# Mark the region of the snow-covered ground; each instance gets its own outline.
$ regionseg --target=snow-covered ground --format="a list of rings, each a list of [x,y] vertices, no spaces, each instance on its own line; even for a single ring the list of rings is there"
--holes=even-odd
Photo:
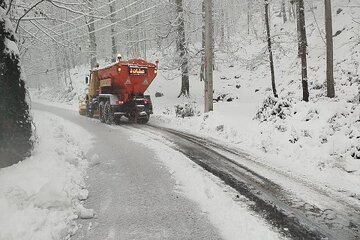
[[[352,20],[354,16],[359,16],[360,12],[359,8],[342,7],[344,1],[333,1],[334,33],[335,81],[336,99],[326,99],[325,74],[325,47],[316,23],[311,12],[307,12],[307,24],[309,51],[308,60],[310,102],[301,102],[301,87],[300,64],[297,58],[296,27],[294,22],[280,24],[281,18],[274,18],[272,24],[275,43],[274,49],[276,80],[277,88],[280,98],[276,99],[271,97],[270,73],[264,49],[266,43],[261,39],[248,39],[233,57],[218,51],[216,56],[218,60],[214,74],[214,98],[218,100],[214,102],[214,112],[203,114],[203,84],[196,73],[190,76],[190,98],[177,98],[181,83],[178,71],[166,70],[161,66],[166,64],[166,60],[160,59],[160,68],[158,76],[149,89],[154,107],[154,113],[149,124],[164,126],[177,129],[213,139],[224,144],[244,151],[253,156],[255,160],[283,171],[317,185],[330,188],[341,193],[346,197],[360,200],[360,109],[359,98],[360,94],[359,59],[360,46],[359,41],[360,24]],[[84,91],[83,78],[88,71],[87,67],[78,67],[72,71],[74,91],[46,89],[43,88],[39,91],[32,90],[32,98],[37,101],[52,101],[61,106],[76,109],[79,97]],[[187,117],[176,116],[175,105],[187,106],[193,110],[195,116]],[[323,17],[323,9],[317,8],[314,14],[320,22]],[[155,92],[163,93],[162,97],[155,98]]]
[[[230,87],[235,85],[238,80],[231,79],[223,80],[219,79],[224,73],[218,71],[215,75],[215,89],[225,86],[232,97],[237,98],[230,102],[225,101],[214,103],[214,111],[206,114],[200,113],[192,117],[176,117],[174,105],[179,104],[187,104],[197,111],[202,111],[202,98],[184,99],[176,99],[179,87],[174,87],[175,83],[158,78],[152,87],[153,92],[160,91],[167,95],[161,98],[153,98],[155,113],[150,123],[157,125],[178,129],[212,139],[235,148],[240,149],[254,156],[257,160],[266,164],[323,186],[328,186],[339,192],[345,192],[347,196],[360,197],[360,163],[359,154],[360,140],[360,108],[358,103],[349,103],[339,98],[332,100],[322,97],[307,103],[296,99],[284,99],[279,101],[271,97],[266,98],[270,105],[257,115],[263,105],[264,95],[255,91],[256,87],[245,79],[239,80],[244,87],[231,91]],[[193,79],[191,86],[192,96],[202,96],[200,83]],[[237,73],[235,69],[231,74],[235,76]],[[263,78],[256,78],[261,81],[265,84]]]
[[[40,111],[32,111],[36,125],[37,141],[31,157],[19,163],[6,168],[0,169],[0,239],[7,240],[35,239],[39,240],[64,239],[73,234],[77,228],[74,220],[92,211],[82,208],[81,200],[86,199],[88,194],[85,183],[87,163],[84,154],[90,143],[85,140],[79,141],[79,136],[85,136],[85,139],[91,139],[91,135],[83,129],[60,118]]]
[[[203,82],[199,81],[199,75],[192,75],[190,79],[190,99],[177,98],[180,90],[180,77],[173,79],[177,71],[159,71],[159,76],[149,89],[153,97],[157,91],[165,95],[160,98],[152,98],[156,112],[150,123],[177,129],[212,138],[251,154],[256,160],[322,186],[326,186],[351,198],[360,199],[360,84],[359,65],[360,39],[358,34],[360,25],[352,19],[360,14],[359,8],[346,7],[345,1],[333,1],[334,57],[334,72],[336,96],[333,100],[326,97],[326,61],[323,25],[324,13],[322,4],[307,12],[308,58],[308,66],[310,101],[306,102],[302,101],[300,62],[297,57],[296,26],[294,22],[282,23],[282,18],[273,16],[272,20],[276,81],[279,99],[274,99],[272,95],[269,65],[267,60],[265,40],[243,35],[240,49],[235,56],[223,53],[220,48],[216,56],[217,62],[214,76],[214,112],[203,114]],[[193,109],[194,117],[176,117],[175,105]]]
[[[0,239],[9,240],[26,240],[35,239],[39,240],[62,239],[69,239],[79,229],[75,219],[93,217],[95,213],[92,209],[87,209],[82,206],[84,200],[88,198],[88,193],[86,185],[88,162],[85,157],[86,153],[92,145],[92,135],[81,127],[57,116],[36,110],[32,112],[36,126],[37,140],[32,156],[17,164],[0,170]],[[168,168],[178,187],[174,190],[197,203],[225,239],[284,239],[267,223],[247,210],[246,199],[236,197],[237,193],[225,185],[215,177],[203,170],[181,154],[158,142],[142,135],[134,133],[133,141],[144,144],[155,152],[159,161]]]
[[[286,239],[277,233],[271,230],[265,220],[256,215],[248,209],[249,200],[241,196],[238,198],[238,193],[232,188],[227,186],[220,180],[190,160],[181,153],[174,150],[163,144],[159,144],[163,139],[158,141],[139,134],[135,133],[132,139],[137,142],[153,150],[156,154],[159,161],[168,168],[177,185],[177,191],[193,201],[198,203],[204,214],[208,215],[210,220],[219,230],[224,239],[232,239],[236,240],[241,239],[245,240],[262,239]]]

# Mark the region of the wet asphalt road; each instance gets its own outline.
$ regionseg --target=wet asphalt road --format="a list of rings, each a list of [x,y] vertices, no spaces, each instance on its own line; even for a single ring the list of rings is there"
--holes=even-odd
[[[95,210],[96,218],[77,221],[82,226],[71,239],[101,240],[138,239],[222,239],[218,231],[210,222],[198,206],[175,191],[175,182],[168,171],[158,163],[153,152],[131,141],[130,137],[131,131],[120,127],[116,128],[102,124],[99,121],[78,116],[76,112],[34,103],[33,108],[58,115],[85,128],[94,136],[94,145],[86,155],[87,159],[96,159],[99,155],[99,160],[89,168],[87,183],[90,197],[85,202],[84,206]]]

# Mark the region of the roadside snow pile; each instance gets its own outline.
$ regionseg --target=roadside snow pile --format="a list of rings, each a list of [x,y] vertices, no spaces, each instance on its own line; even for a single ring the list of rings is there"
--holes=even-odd
[[[85,188],[85,178],[87,162],[82,152],[82,147],[74,140],[74,136],[68,134],[75,134],[90,135],[81,129],[68,123],[57,117],[40,112],[34,111],[34,117],[37,128],[38,142],[31,157],[15,165],[0,170],[0,239],[13,240],[22,240],[33,239],[40,240],[65,239],[74,234],[77,228],[74,220],[84,211],[80,200],[86,199],[88,194]]]

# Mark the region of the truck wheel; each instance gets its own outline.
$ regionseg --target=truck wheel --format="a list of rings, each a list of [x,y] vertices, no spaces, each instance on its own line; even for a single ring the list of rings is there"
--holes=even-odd
[[[103,113],[104,117],[105,123],[110,124],[114,123],[113,122],[113,114],[111,108],[110,102],[108,101],[107,101],[104,106],[104,115]]]
[[[104,105],[105,105],[103,101],[102,100],[99,104],[99,116],[100,122],[104,123],[105,122],[104,115]]]
[[[91,109],[93,109],[92,105],[90,109],[90,106],[89,102],[86,106],[86,113],[87,117],[92,118],[93,118],[93,110]]]
[[[136,111],[132,111],[127,115],[129,116],[127,116],[130,122],[135,123],[137,118],[136,115],[137,115]]]
[[[145,116],[147,117],[138,118],[137,122],[140,124],[145,124],[149,121],[150,117],[150,115]]]
[[[120,122],[121,116],[114,116],[114,120],[113,118],[115,124],[118,125],[120,125],[121,121]]]

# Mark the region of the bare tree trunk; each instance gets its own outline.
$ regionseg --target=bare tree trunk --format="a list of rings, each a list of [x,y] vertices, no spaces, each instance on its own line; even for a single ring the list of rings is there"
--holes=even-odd
[[[248,7],[247,12],[247,29],[248,35],[250,34],[250,30],[251,14],[251,0],[248,0],[247,3],[247,9]]]
[[[287,22],[287,18],[286,9],[285,0],[282,0],[281,6],[281,10],[283,19],[283,22],[286,23]]]
[[[212,11],[213,5],[212,0],[204,0],[205,2],[205,63],[206,61],[205,70],[206,74],[205,81],[205,91],[204,93],[205,97],[204,101],[205,105],[204,108],[205,112],[208,112],[213,110],[213,61],[214,53],[213,49],[214,45],[213,28]]]
[[[115,9],[115,2],[112,2],[109,6],[110,9],[111,25],[112,23],[110,31],[111,33],[112,51],[112,55],[111,60],[112,62],[116,62],[117,51],[116,42],[115,31],[116,13],[114,13]],[[109,0],[109,4],[111,1],[113,0]]]
[[[202,29],[202,41],[201,58],[200,77],[200,81],[204,81],[205,79],[205,3],[203,0],[202,5],[202,20],[203,24]]]
[[[220,48],[224,48],[225,31],[225,16],[223,8],[221,11],[221,18],[220,22],[221,20],[220,29]]]
[[[125,14],[125,19],[126,17],[125,24],[126,28],[128,31],[127,30],[125,34],[126,48],[126,54],[128,57],[132,56],[131,53],[131,48],[129,47],[131,39],[131,35],[132,31],[129,31],[130,27],[130,22],[128,17],[132,14],[130,13],[129,12],[129,8],[125,8],[124,10]],[[129,4],[129,0],[126,0],[125,3],[125,5],[127,5]]]
[[[56,74],[56,78],[57,78],[55,82],[53,82],[54,85],[60,87],[59,84],[61,81],[61,69],[62,71],[61,64],[61,57],[58,53],[60,52],[60,47],[57,45],[55,45],[55,50],[53,54],[54,54],[55,58]]]
[[[91,12],[89,20],[87,23],[87,25],[89,33],[89,39],[90,43],[89,44],[90,60],[90,64],[91,68],[95,68],[97,63],[97,59],[96,42],[95,29],[94,18],[92,15],[94,14],[93,10],[94,8],[93,4],[93,0],[87,0],[88,5],[92,12]]]
[[[293,4],[290,0],[290,5],[288,2],[288,13],[289,21],[293,21],[293,20],[295,17],[293,11],[293,5],[291,4]]]
[[[72,91],[74,89],[73,86],[71,77],[70,68],[71,70],[70,61],[69,55],[66,49],[64,49],[64,74],[65,84],[68,89]]]
[[[183,4],[182,0],[176,0],[176,6],[178,17],[177,26],[177,48],[180,55],[181,72],[182,76],[182,81],[180,94],[177,96],[179,97],[182,95],[189,97],[189,78],[188,59],[186,45],[185,25],[184,20]]]
[[[332,98],[336,97],[335,96],[334,82],[333,69],[333,40],[332,21],[331,0],[325,0],[325,28],[326,32],[327,62],[327,82],[327,97]]]
[[[298,16],[297,9],[297,0],[290,0],[291,8],[291,10],[293,14],[295,21],[297,18],[297,14]]]
[[[132,44],[134,48],[134,56],[136,57],[140,57],[139,42],[140,38],[139,33],[139,31],[135,31],[134,36],[135,39],[133,39],[133,43]],[[140,22],[139,15],[136,15],[135,19],[135,23],[136,25]]]
[[[298,0],[298,9],[299,7],[298,14],[299,27],[300,39],[300,55],[301,59],[302,75],[302,79],[303,97],[303,101],[309,102],[308,80],[307,71],[307,39],[306,34],[305,17],[304,0]]]
[[[274,97],[278,97],[276,89],[275,79],[274,64],[273,59],[272,46],[270,30],[269,17],[269,10],[268,6],[269,4],[268,0],[265,0],[264,4],[265,6],[265,21],[267,34],[267,38],[269,55],[270,66],[271,74],[272,89],[273,91]]]
[[[299,18],[300,13],[299,0],[296,0],[295,4],[296,14],[297,31],[298,41],[298,55],[299,59],[301,55],[301,34],[300,30],[301,26],[300,17]]]

